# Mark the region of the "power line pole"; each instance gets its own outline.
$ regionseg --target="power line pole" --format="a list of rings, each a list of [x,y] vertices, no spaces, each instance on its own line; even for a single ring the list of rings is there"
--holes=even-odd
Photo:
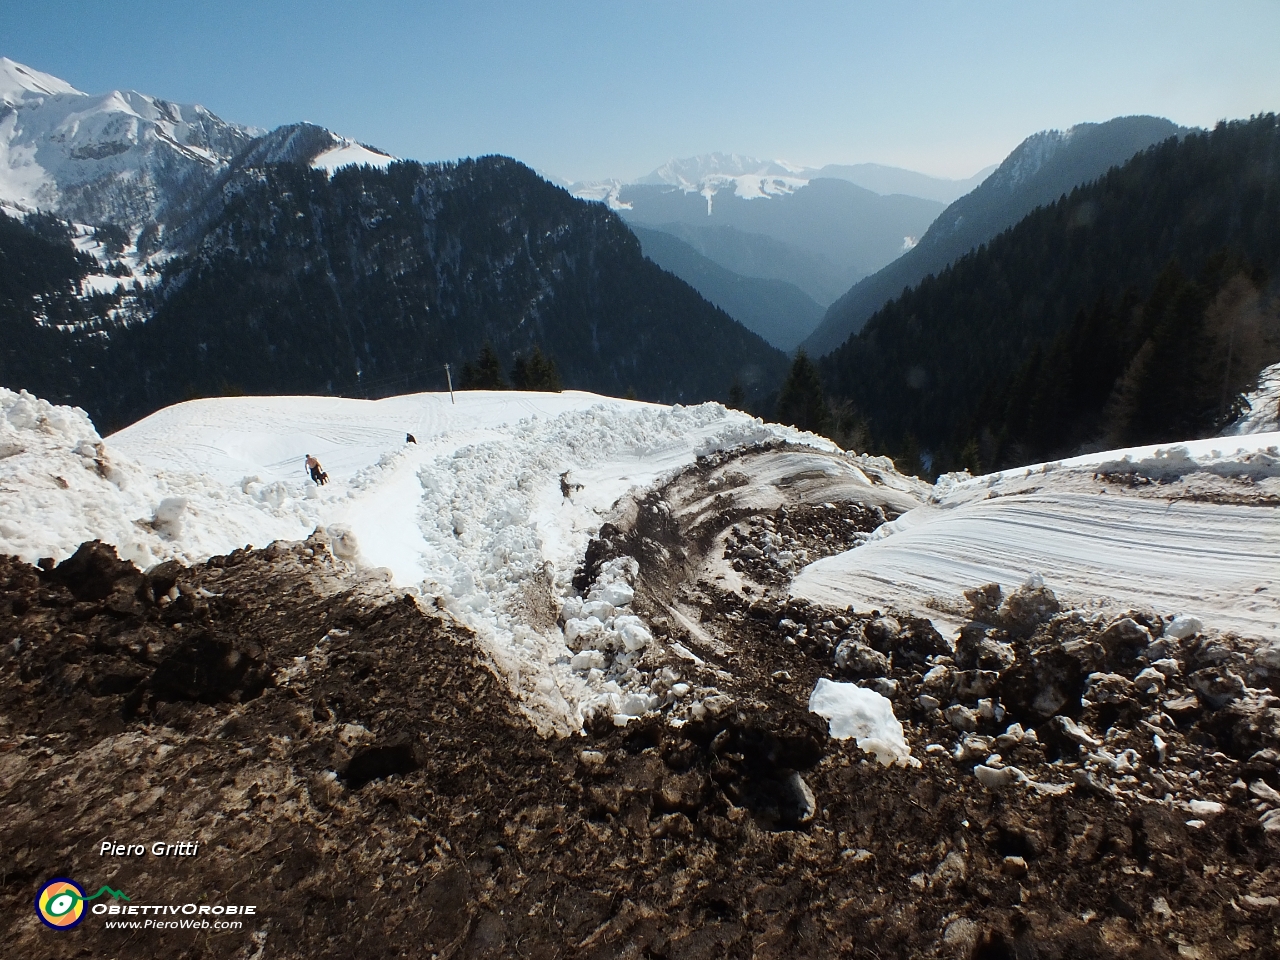
[[[450,365],[449,363],[444,363],[448,385],[452,403],[456,405],[456,399],[454,396],[452,384],[451,380]]]

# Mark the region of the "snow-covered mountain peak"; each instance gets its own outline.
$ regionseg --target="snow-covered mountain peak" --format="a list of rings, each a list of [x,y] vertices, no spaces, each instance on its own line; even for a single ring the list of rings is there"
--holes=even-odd
[[[57,77],[38,71],[5,57],[0,57],[0,99],[14,105],[30,99],[50,96],[69,95],[85,96],[83,92]]]
[[[793,178],[804,173],[803,169],[783,161],[759,159],[742,155],[715,152],[689,158],[671,160],[636,182],[640,184],[662,184],[680,187],[689,192],[699,192],[706,182],[715,178],[734,179],[744,176],[768,178],[773,177]]]
[[[6,106],[0,113],[0,203],[18,210],[42,210],[84,224],[114,223],[136,231],[149,223],[165,220],[165,210],[194,175],[203,177],[218,170],[263,131],[224,121],[200,105],[179,104],[134,91],[116,90],[97,95],[86,94],[59,79],[6,59],[0,62],[0,91]]]
[[[132,90],[89,95],[61,80],[5,58],[0,61],[0,206],[15,213],[40,210],[83,224],[114,223],[135,234],[151,223],[170,228],[187,218],[190,206],[237,157],[244,163],[298,162],[331,172],[350,163],[385,167],[395,158],[311,124],[292,124],[271,132],[225,121],[201,105],[177,103]]]
[[[714,195],[721,190],[732,189],[733,194],[744,199],[761,199],[790,194],[808,183],[807,172],[783,161],[765,161],[741,155],[714,152],[710,154],[670,161],[637,183],[674,186],[688,193],[699,193],[707,199],[707,213],[711,215]]]
[[[634,209],[632,203],[621,199],[621,192],[626,185],[621,181],[614,179],[599,181],[588,181],[567,184],[566,188],[576,198],[589,201],[603,202],[612,210],[617,211]]]
[[[648,175],[634,182],[638,186],[664,186],[676,188],[686,193],[698,193],[706,198],[708,216],[712,211],[713,198],[720,190],[729,190],[741,199],[762,199],[790,194],[808,184],[807,171],[782,161],[765,161],[741,155],[716,152],[695,157],[671,160]],[[628,210],[633,205],[620,197],[625,184],[617,180],[572,183],[567,189],[577,198],[604,202],[613,210]]]

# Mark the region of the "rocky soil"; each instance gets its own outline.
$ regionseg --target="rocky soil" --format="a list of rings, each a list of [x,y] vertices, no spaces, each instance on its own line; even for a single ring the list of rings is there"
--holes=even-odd
[[[612,558],[636,558],[636,606],[655,633],[642,667],[687,690],[639,721],[592,716],[581,738],[540,739],[455,620],[348,569],[322,538],[141,573],[97,543],[49,570],[0,559],[0,933],[13,956],[295,957],[992,958],[1280,957],[1280,664],[1248,643],[1140,611],[1106,622],[1061,609],[1050,591],[1034,583],[1011,596],[975,588],[972,617],[954,650],[926,621],[882,611],[831,610],[788,599],[784,588],[797,556],[847,548],[893,512],[880,503],[823,501],[693,510],[679,493],[716,479],[725,464],[703,464],[601,531],[579,574],[582,591]],[[54,875],[125,890],[139,903],[229,900],[260,904],[252,923],[233,931],[107,931],[93,916],[68,933],[43,929],[30,906],[36,889]],[[882,766],[848,741],[834,741],[806,705],[818,677],[861,683],[890,697],[919,766]],[[201,841],[196,858],[99,857],[101,841]]]

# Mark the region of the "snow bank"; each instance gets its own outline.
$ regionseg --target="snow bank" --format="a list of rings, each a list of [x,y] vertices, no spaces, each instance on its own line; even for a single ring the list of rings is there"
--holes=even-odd
[[[854,738],[858,748],[874,755],[882,765],[889,766],[898,762],[912,763],[910,748],[906,741],[902,725],[894,714],[891,702],[879,693],[848,683],[837,682],[822,678],[817,682],[809,701],[809,711],[829,720],[829,734],[836,739]]]
[[[45,556],[61,561],[86,540],[102,539],[115,545],[121,556],[143,567],[171,558],[192,562],[248,544],[262,546],[274,539],[305,537],[315,525],[315,518],[294,503],[269,499],[195,475],[156,475],[106,445],[82,410],[48,403],[33,396],[0,388],[0,553],[13,554],[32,564]]]
[[[1280,434],[1270,433],[1110,451],[973,478],[965,474],[940,477],[929,502],[881,528],[864,547],[809,565],[792,583],[791,594],[829,605],[904,609],[932,619],[939,628],[959,626],[968,610],[963,590],[995,581],[1008,592],[1037,572],[1067,605],[1082,609],[1154,608],[1161,615],[1182,614],[1197,617],[1209,627],[1261,638],[1280,638],[1280,596],[1274,587],[1280,549]]]

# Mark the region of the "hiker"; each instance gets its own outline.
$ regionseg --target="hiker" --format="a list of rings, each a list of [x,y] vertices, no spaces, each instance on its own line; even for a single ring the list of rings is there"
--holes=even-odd
[[[562,496],[566,499],[572,499],[572,494],[583,489],[583,484],[569,481],[570,471],[567,470],[560,474],[560,487],[562,492]]]
[[[322,468],[318,460],[309,454],[306,454],[305,465],[313,481],[318,485],[322,485],[328,482],[328,475]]]

